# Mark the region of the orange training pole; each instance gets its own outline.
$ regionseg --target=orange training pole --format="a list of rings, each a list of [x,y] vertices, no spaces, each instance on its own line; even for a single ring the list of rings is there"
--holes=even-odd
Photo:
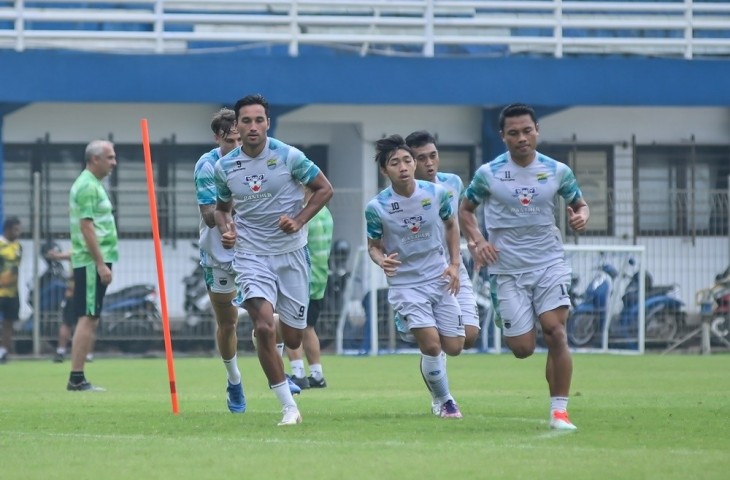
[[[178,415],[179,411],[174,369],[174,365],[169,324],[166,294],[166,289],[164,279],[163,264],[158,223],[156,199],[154,183],[148,127],[147,119],[141,119],[141,127],[147,182],[150,212],[157,269],[158,281],[162,313],[164,340],[166,355],[173,413]]]

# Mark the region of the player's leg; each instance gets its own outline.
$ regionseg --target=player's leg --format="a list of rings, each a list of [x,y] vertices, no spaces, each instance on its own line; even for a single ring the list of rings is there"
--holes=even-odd
[[[204,268],[205,279],[208,293],[214,313],[217,327],[216,332],[216,341],[221,358],[227,373],[227,407],[233,413],[244,413],[246,409],[246,404],[241,375],[237,362],[237,346],[238,342],[236,329],[238,317],[238,309],[231,303],[236,294],[235,277],[231,272],[230,265],[225,268]]]
[[[0,301],[0,311],[2,314],[2,339],[0,345],[0,363],[4,363],[7,361],[9,353],[13,350],[13,335],[14,319],[18,319],[19,303],[18,301],[18,309],[14,308],[14,302],[12,298],[2,298]]]
[[[72,331],[76,324],[78,319],[73,306],[73,296],[65,299],[62,309],[61,322],[58,333],[56,354],[53,360],[56,363],[60,363],[64,361]]]
[[[476,300],[471,280],[465,267],[462,263],[459,273],[460,281],[460,288],[457,297],[465,330],[464,349],[470,349],[474,347],[479,339],[480,327],[480,322]]]
[[[546,378],[549,388],[551,401],[550,418],[550,426],[557,429],[572,430],[577,429],[570,421],[567,414],[567,408],[573,369],[571,355],[568,344],[565,326],[568,318],[570,301],[568,290],[570,283],[570,270],[566,265],[560,264],[547,268],[541,275],[535,287],[534,304],[539,317],[548,351],[546,366]]]
[[[321,360],[320,341],[315,328],[320,315],[323,299],[310,299],[307,316],[307,326],[303,332],[302,346],[309,366],[310,374],[307,379],[310,386],[314,388],[325,388],[327,384],[323,374],[323,370]]]
[[[102,283],[94,264],[74,269],[74,309],[79,319],[77,323],[72,342],[71,369],[67,390],[74,391],[103,391],[104,389],[94,386],[85,379],[84,368],[87,356],[93,346],[100,315],[106,290],[106,285]],[[112,264],[107,264],[110,268]]]
[[[496,290],[495,295],[498,300],[496,304],[497,312],[501,320],[503,333],[508,346],[516,358],[523,359],[531,356],[534,352],[536,344],[535,323],[537,319],[533,309],[531,292],[533,279],[529,273],[514,275],[493,275],[491,281],[493,286]]]
[[[279,283],[287,281],[280,276],[281,265],[285,264],[287,259],[277,258],[283,255],[266,256],[242,254],[235,257],[234,264],[235,270],[239,272],[237,283],[240,289],[236,302],[246,308],[253,323],[257,355],[270,387],[282,405],[283,417],[278,425],[292,425],[301,422],[301,416],[292,395],[287,377],[285,375],[282,358],[277,348],[277,339],[279,328],[285,343],[292,338],[291,327],[282,322],[282,312],[278,311],[279,315],[279,323],[274,318],[274,304],[280,310],[279,299]],[[302,330],[305,325],[306,303],[302,307]],[[308,281],[306,259],[304,259],[306,283]],[[304,294],[304,302],[308,299],[308,287]],[[298,347],[301,342],[301,333],[299,339],[293,347]]]

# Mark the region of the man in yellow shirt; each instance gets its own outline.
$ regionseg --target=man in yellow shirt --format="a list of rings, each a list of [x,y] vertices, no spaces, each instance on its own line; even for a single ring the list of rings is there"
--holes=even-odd
[[[13,350],[13,323],[18,320],[20,305],[18,291],[18,273],[22,255],[22,247],[18,240],[22,230],[21,223],[18,217],[12,216],[6,219],[3,224],[3,233],[0,237],[0,314],[3,320],[2,333],[2,344],[0,344],[0,363],[6,363],[9,352]]]

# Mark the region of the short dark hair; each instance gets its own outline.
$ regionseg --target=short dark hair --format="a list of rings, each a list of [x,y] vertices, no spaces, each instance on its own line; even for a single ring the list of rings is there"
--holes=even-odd
[[[537,120],[535,112],[533,108],[525,104],[521,103],[515,103],[505,106],[500,113],[499,118],[499,127],[501,132],[504,129],[505,119],[509,117],[514,117],[526,115],[529,115],[535,124],[537,125]]]
[[[21,224],[21,223],[20,219],[16,216],[9,216],[4,220],[3,227],[4,231],[14,227]]]
[[[411,148],[417,148],[421,147],[430,143],[436,145],[436,139],[432,134],[425,130],[418,130],[420,131],[415,131],[408,135],[405,140],[406,144]]]
[[[236,121],[240,113],[240,109],[246,106],[253,105],[260,105],[264,107],[265,112],[267,119],[269,116],[269,104],[267,100],[260,94],[252,94],[244,97],[238,100],[235,104],[234,109]]]
[[[406,143],[400,134],[394,134],[376,141],[375,145],[376,151],[375,160],[381,168],[385,168],[388,160],[394,151],[401,149],[407,151],[412,155],[412,150]]]
[[[236,122],[236,114],[233,110],[223,107],[213,117],[211,123],[211,129],[215,135],[219,135],[221,132],[224,137],[233,129]]]

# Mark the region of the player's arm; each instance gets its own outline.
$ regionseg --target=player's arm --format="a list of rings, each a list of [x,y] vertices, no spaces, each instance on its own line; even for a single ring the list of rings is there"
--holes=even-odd
[[[478,205],[471,201],[468,197],[464,197],[461,201],[459,207],[459,221],[471,255],[475,262],[475,268],[479,269],[483,266],[496,261],[497,257],[497,251],[483,236],[479,228],[475,212]]]
[[[216,227],[215,213],[216,209],[216,205],[211,204],[209,205],[199,205],[199,210],[201,217],[206,225],[210,228]]]
[[[449,253],[450,263],[443,275],[449,279],[448,289],[453,294],[457,294],[460,288],[459,271],[461,264],[460,241],[460,232],[456,216],[453,215],[444,221],[445,237]]]
[[[201,165],[196,165],[196,169],[194,173],[194,181],[199,210],[201,216],[205,224],[210,228],[216,227],[215,218],[215,201],[217,194],[216,186],[215,169],[212,165],[206,162]]]
[[[93,221],[91,218],[83,218],[79,221],[80,225],[80,229],[88,250],[96,266],[97,272],[103,284],[107,285],[111,283],[112,275],[110,268],[106,264],[100,249]]]
[[[581,232],[585,231],[590,215],[589,207],[582,197],[571,203],[568,207],[568,222],[571,228],[577,232]]]
[[[368,252],[371,260],[381,268],[382,268],[387,276],[394,276],[401,262],[397,258],[397,252],[390,255],[386,254],[382,239],[376,239],[368,238]]]
[[[236,231],[232,216],[232,200],[225,201],[220,198],[217,198],[214,213],[214,225],[217,227],[221,234],[221,241],[224,248],[229,249],[235,247]]]
[[[329,181],[323,173],[319,172],[311,182],[307,183],[307,187],[312,191],[312,196],[302,210],[292,218],[283,215],[279,222],[279,226],[285,233],[294,233],[298,231],[312,219],[333,196],[333,188]]]

